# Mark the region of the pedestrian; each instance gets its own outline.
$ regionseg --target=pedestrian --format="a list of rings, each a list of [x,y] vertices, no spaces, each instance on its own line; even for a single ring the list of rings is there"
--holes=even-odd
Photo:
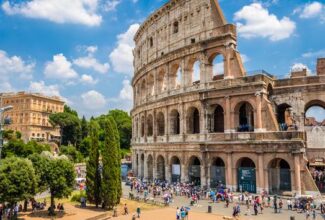
[[[315,208],[314,210],[313,208],[312,215],[313,220],[316,220],[316,216],[317,216]]]
[[[309,220],[310,218],[310,214],[309,210],[306,210],[306,220]]]
[[[176,214],[176,220],[180,220],[180,211],[179,207],[177,207]]]
[[[124,215],[128,215],[128,208],[126,203],[124,206]]]
[[[186,214],[185,210],[183,209],[182,208],[181,215],[181,220],[185,220]]]
[[[18,217],[19,207],[17,203],[14,208],[14,218],[17,219]]]
[[[260,213],[263,214],[264,206],[263,202],[260,206]]]
[[[254,212],[257,217],[258,214],[258,207],[257,202],[254,202]]]
[[[140,218],[141,210],[139,206],[138,206],[136,210],[137,214],[137,217]]]
[[[283,204],[282,199],[280,199],[279,202],[279,212],[280,214],[283,206]]]
[[[132,217],[132,220],[136,220],[136,216],[135,213]]]
[[[288,199],[287,202],[287,206],[288,210],[292,210],[292,203],[290,199]]]

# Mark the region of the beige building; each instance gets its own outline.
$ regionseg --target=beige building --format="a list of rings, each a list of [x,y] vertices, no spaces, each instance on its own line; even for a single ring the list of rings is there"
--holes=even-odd
[[[308,168],[308,146],[305,127],[305,112],[314,105],[325,107],[325,59],[318,59],[317,74],[309,76],[306,71],[294,72],[287,79],[279,79],[263,71],[248,75],[244,68],[240,54],[237,48],[237,34],[235,25],[227,23],[217,0],[171,0],[148,17],[141,26],[135,36],[134,63],[135,72],[132,82],[134,93],[134,107],[131,113],[133,121],[132,156],[133,172],[140,178],[166,180],[170,182],[192,182],[205,187],[214,187],[223,184],[235,191],[261,192],[265,190],[271,193],[293,192],[298,194],[319,193]],[[221,57],[221,64],[214,61]]]
[[[11,117],[11,124],[5,126],[5,129],[11,129],[15,131],[20,131],[22,134],[22,139],[26,142],[30,140],[45,141],[51,141],[56,140],[60,137],[60,133],[59,128],[53,128],[49,121],[49,115],[52,113],[63,112],[64,108],[64,102],[58,97],[50,97],[37,93],[32,93],[20,92],[16,93],[4,93],[0,94],[1,103],[0,101],[1,107],[10,105],[14,108],[4,113],[4,117]]]

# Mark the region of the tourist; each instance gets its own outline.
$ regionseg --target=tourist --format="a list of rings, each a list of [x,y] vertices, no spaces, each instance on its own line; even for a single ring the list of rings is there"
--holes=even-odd
[[[17,203],[14,207],[14,219],[17,219],[19,210],[19,206]]]
[[[132,220],[136,220],[136,216],[135,213],[132,217]]]
[[[128,215],[128,208],[126,203],[124,206],[124,215]]]
[[[287,206],[288,210],[292,210],[292,201],[289,199],[287,199]]]
[[[306,220],[309,220],[310,218],[310,214],[309,210],[306,210]]]
[[[63,202],[58,209],[59,211],[60,212],[64,212],[64,209]]]
[[[280,214],[283,207],[283,203],[281,198],[279,201],[279,212]]]
[[[254,205],[254,212],[257,217],[258,214],[258,204],[255,200]]]
[[[138,206],[136,210],[137,214],[137,217],[140,218],[141,210],[139,206]]]
[[[278,207],[277,202],[277,198],[278,197],[274,196],[274,202],[273,200],[274,209],[274,213],[277,213],[277,209]]]
[[[179,220],[180,218],[180,212],[179,207],[177,207],[176,214],[176,219]]]
[[[0,220],[2,220],[3,212],[3,207],[1,203],[0,205]]]
[[[262,204],[260,206],[260,214],[263,214],[264,206],[264,202],[262,202]]]
[[[182,208],[181,215],[181,220],[185,220],[186,214],[185,210],[186,209]]]
[[[316,215],[317,217],[316,210],[314,208],[312,211],[312,216],[313,220],[316,220]]]

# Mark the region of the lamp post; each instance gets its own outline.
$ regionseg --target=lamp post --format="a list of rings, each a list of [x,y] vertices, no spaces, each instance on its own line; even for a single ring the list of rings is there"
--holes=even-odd
[[[3,146],[3,114],[4,112],[12,109],[14,107],[12,106],[6,106],[1,108],[0,109],[0,163],[1,161],[1,153]]]

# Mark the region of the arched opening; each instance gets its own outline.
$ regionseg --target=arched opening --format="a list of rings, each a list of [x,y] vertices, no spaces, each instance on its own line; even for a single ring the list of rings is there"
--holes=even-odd
[[[164,70],[162,70],[158,73],[157,82],[158,88],[157,88],[159,93],[166,91],[167,87],[166,79],[167,77]]]
[[[178,21],[175,21],[173,24],[173,32],[174,34],[178,33],[179,29],[179,25]]]
[[[225,186],[226,183],[225,178],[225,164],[223,160],[220,158],[218,157],[213,159],[210,169],[210,176],[211,180],[210,184],[211,188],[215,188],[217,189],[222,187]]]
[[[306,104],[305,111],[305,126],[325,126],[325,102],[319,100],[315,100]]]
[[[141,98],[144,99],[145,99],[147,94],[145,93],[147,92],[146,89],[146,80],[143,80],[141,84]]]
[[[193,107],[191,107],[188,111],[187,121],[188,123],[188,133],[191,134],[199,134],[200,132],[200,114],[197,108]]]
[[[277,106],[277,118],[279,126],[279,129],[282,131],[287,131],[289,127],[291,127],[293,126],[293,122],[291,114],[291,106],[285,103],[284,103]]]
[[[273,93],[273,88],[271,84],[269,84],[267,88],[267,96],[269,101],[272,101]]]
[[[290,165],[286,161],[282,159],[277,158],[272,160],[269,164],[268,168],[269,168],[268,176],[269,182],[269,192],[272,194],[281,194],[286,191],[291,191],[291,178]]]
[[[173,89],[179,89],[181,87],[182,75],[182,70],[180,66],[178,65],[180,64],[173,64],[171,68],[169,77],[170,83],[170,88]]]
[[[237,163],[238,173],[237,177],[237,181],[238,185],[237,186],[238,188],[236,189],[240,192],[243,192],[256,193],[256,171],[255,164],[250,158],[244,157],[246,158],[241,158]]]
[[[147,136],[151,137],[153,134],[153,117],[150,113],[147,117]]]
[[[224,113],[223,108],[219,105],[217,105],[214,111],[213,118],[213,123],[214,121],[213,126],[214,124],[213,129],[213,131],[216,132],[222,132],[223,134],[224,130]]]
[[[175,109],[171,111],[170,118],[171,133],[172,135],[176,135],[180,134],[180,116],[179,112]]]
[[[165,161],[163,157],[164,156],[159,155],[157,158],[157,179],[163,181],[165,180]]]
[[[150,48],[153,47],[153,43],[154,45],[153,41],[153,37],[150,37],[149,42]]]
[[[143,115],[141,118],[141,137],[144,137],[145,133],[145,119]]]
[[[165,135],[165,118],[163,113],[161,112],[159,112],[157,116],[157,134],[158,136],[162,136]]]
[[[224,59],[223,55],[219,54],[216,54],[212,61],[212,63],[211,63],[213,67],[213,80],[219,80],[224,78]]]
[[[241,132],[249,132],[254,131],[254,110],[251,104],[247,102],[243,102],[239,104],[238,112],[237,113],[239,118],[238,119],[238,131]]]
[[[136,173],[138,177],[139,175],[139,154],[136,154],[136,169],[134,170]]]
[[[173,156],[171,159],[171,163],[172,179],[172,183],[177,183],[181,181],[181,164],[179,158],[177,156]]]
[[[144,178],[144,154],[141,154],[140,159],[140,178]]]
[[[153,159],[152,155],[149,155],[147,159],[147,164],[148,174],[147,179],[150,181],[154,180],[153,179]]]
[[[192,156],[189,161],[189,182],[190,182],[197,186],[201,185],[201,163],[198,157],[194,156]]]
[[[134,137],[137,138],[138,138],[139,134],[138,133],[138,118],[136,118],[134,126]]]
[[[148,77],[148,94],[149,96],[153,96],[154,92],[154,77],[151,73]]]
[[[195,61],[197,62],[194,62],[193,66],[192,75],[192,82],[193,84],[197,84],[200,83],[200,73],[201,71],[200,66],[201,64],[199,60]]]

